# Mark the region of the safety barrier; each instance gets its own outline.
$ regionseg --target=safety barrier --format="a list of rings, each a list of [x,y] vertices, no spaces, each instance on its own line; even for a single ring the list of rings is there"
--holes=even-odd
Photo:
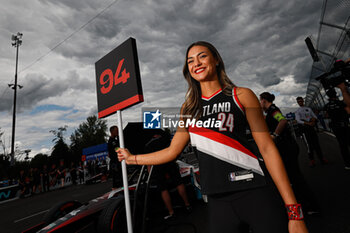
[[[5,187],[0,188],[0,203],[3,203],[13,199],[15,199],[19,197],[19,185],[17,184],[15,185],[13,185]]]

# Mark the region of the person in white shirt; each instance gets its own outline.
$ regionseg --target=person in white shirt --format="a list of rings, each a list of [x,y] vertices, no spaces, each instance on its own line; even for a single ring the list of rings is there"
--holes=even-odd
[[[323,164],[327,164],[328,160],[324,158],[319,142],[317,134],[314,128],[317,122],[317,117],[314,113],[311,108],[304,106],[304,100],[301,96],[296,98],[298,104],[300,107],[295,113],[295,117],[297,122],[306,141],[308,146],[308,151],[310,162],[310,167],[314,167],[316,164],[316,162],[314,158],[314,151],[316,151],[318,157],[322,165]]]

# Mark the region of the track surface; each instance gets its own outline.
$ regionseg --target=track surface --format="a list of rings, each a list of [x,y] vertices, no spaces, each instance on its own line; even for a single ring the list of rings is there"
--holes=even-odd
[[[299,141],[301,152],[299,156],[300,165],[304,175],[308,183],[315,194],[321,206],[322,211],[322,215],[308,216],[306,220],[310,233],[350,233],[350,171],[344,170],[343,164],[337,142],[334,136],[324,133],[320,133],[319,136],[324,153],[331,163],[327,165],[318,164],[313,168],[309,168],[305,145]],[[102,195],[110,190],[111,182],[109,181],[105,183],[86,185],[71,186],[64,189],[41,194],[26,198],[0,204],[0,233],[12,233],[19,232],[39,222],[49,208],[56,203],[67,200],[77,200],[83,203]],[[162,213],[158,216],[153,216],[152,225],[155,224],[159,226],[159,232],[189,233],[193,232],[193,226],[195,226],[198,233],[208,233],[208,225],[206,210],[207,206],[203,203],[198,201],[193,203],[194,208],[192,214],[186,214],[181,208],[177,209],[177,217],[174,221],[165,223],[162,220]]]

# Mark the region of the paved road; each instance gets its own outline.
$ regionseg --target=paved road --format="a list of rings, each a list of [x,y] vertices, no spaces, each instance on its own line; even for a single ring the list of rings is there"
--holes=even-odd
[[[326,165],[317,164],[315,168],[309,168],[305,145],[299,141],[301,152],[299,156],[300,164],[303,173],[310,187],[316,195],[316,197],[321,207],[322,215],[307,217],[306,222],[311,233],[350,233],[350,171],[345,171],[336,139],[334,137],[324,133],[319,134],[322,148],[326,157],[330,160],[330,164]],[[62,201],[75,199],[81,202],[86,202],[103,194],[109,191],[111,186],[110,182],[98,184],[72,186],[64,189],[38,195],[6,203],[0,204],[0,232],[5,233],[9,233],[20,232],[32,225],[39,222],[48,209],[55,203]],[[157,227],[151,232],[182,233],[190,233],[195,232],[192,227],[195,227],[199,233],[208,233],[206,212],[207,206],[201,202],[194,202],[194,211],[190,214],[186,214],[181,208],[177,209],[178,216],[176,220],[165,223],[161,220],[163,212],[152,217],[154,218],[150,224]]]
[[[335,137],[321,132],[319,135],[321,147],[325,156],[331,163],[324,166],[317,162],[317,166],[313,168],[308,168],[308,160],[306,154],[306,147],[302,144],[300,144],[301,151],[300,158],[300,166],[308,183],[315,194],[320,204],[322,212],[322,216],[308,218],[307,223],[311,233],[350,233],[350,171],[344,169],[344,165],[340,153],[339,147]]]

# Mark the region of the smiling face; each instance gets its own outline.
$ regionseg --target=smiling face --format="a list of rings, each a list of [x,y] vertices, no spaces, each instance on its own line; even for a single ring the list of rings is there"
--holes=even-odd
[[[217,66],[218,62],[214,57],[213,55],[207,47],[199,45],[196,45],[191,48],[188,53],[187,58],[187,64],[190,75],[196,80],[200,82],[203,81],[208,81],[217,79],[216,64]]]
[[[303,98],[298,98],[297,101],[298,105],[302,107],[304,106],[304,102]]]

